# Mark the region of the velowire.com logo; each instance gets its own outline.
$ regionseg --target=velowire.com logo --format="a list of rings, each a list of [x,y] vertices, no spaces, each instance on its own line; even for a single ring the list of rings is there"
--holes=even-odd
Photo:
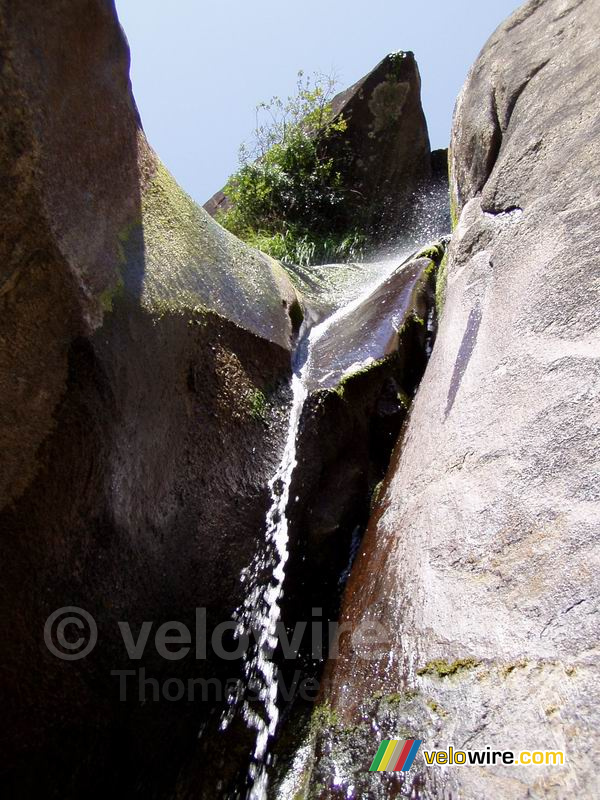
[[[414,739],[405,740],[385,739],[380,745],[369,770],[372,772],[408,772],[422,743],[422,740]]]
[[[423,750],[424,764],[421,760],[421,766],[450,765],[493,766],[497,764],[519,766],[547,766],[562,767],[566,761],[564,751],[544,750],[539,748],[534,750],[514,750],[494,749],[488,745],[485,749],[473,750],[462,750],[449,746],[445,749]],[[408,772],[412,765],[422,743],[419,739],[398,740],[394,739],[385,739],[380,745],[369,769],[370,772]]]

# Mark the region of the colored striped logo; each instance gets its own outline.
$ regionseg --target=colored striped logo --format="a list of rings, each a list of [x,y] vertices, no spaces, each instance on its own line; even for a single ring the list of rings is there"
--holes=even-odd
[[[383,740],[368,771],[381,771],[393,772],[398,771],[407,772],[412,765],[416,755],[423,741],[416,739],[402,740]]]

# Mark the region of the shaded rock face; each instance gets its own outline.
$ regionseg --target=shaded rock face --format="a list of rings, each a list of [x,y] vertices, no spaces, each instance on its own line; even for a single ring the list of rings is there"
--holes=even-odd
[[[282,650],[277,652],[282,679],[282,726],[276,746],[276,767],[272,774],[273,796],[292,796],[279,782],[296,744],[299,731],[315,697],[302,689],[304,682],[319,680],[328,650],[329,622],[338,619],[341,594],[389,461],[391,453],[427,363],[428,345],[433,333],[427,323],[434,301],[435,264],[427,258],[409,259],[348,313],[340,316],[311,347],[306,381],[309,395],[303,409],[298,440],[297,463],[292,480],[287,517],[289,525],[289,555],[281,612],[289,641],[308,625],[294,657]],[[360,343],[360,353],[351,346]]]
[[[305,626],[313,618],[312,609],[318,607],[320,620],[337,619],[340,595],[357,542],[365,527],[373,490],[384,475],[396,437],[426,363],[427,341],[431,334],[425,322],[434,301],[434,263],[423,257],[400,265],[379,287],[357,302],[353,311],[340,318],[340,324],[328,327],[323,339],[332,343],[322,352],[317,343],[312,346],[306,380],[309,395],[302,412],[297,444],[297,463],[291,485],[287,517],[289,528],[288,553],[281,610],[289,641],[297,623]],[[232,712],[224,729],[219,718],[210,720],[194,756],[177,780],[177,797],[244,796],[248,783],[248,767],[255,741],[251,731],[238,713]],[[273,751],[275,764],[286,761],[299,724],[313,705],[301,689],[322,672],[322,659],[313,658],[312,636],[304,636],[295,656],[278,649],[273,658],[279,668],[281,721]],[[350,342],[359,338],[369,354],[368,364],[358,367]],[[270,769],[272,791],[277,795],[278,766]],[[322,640],[322,652],[327,653],[327,642]],[[325,369],[329,379],[321,382]]]
[[[350,225],[360,219],[362,229],[381,241],[393,238],[409,228],[418,208],[412,205],[417,202],[418,192],[432,176],[430,147],[426,122],[421,103],[421,82],[418,68],[413,52],[398,52],[387,56],[367,75],[351,87],[334,98],[332,103],[334,114],[347,120],[347,130],[333,139],[330,152],[339,164],[343,181],[348,193],[346,213]]]
[[[37,25],[32,27],[29,12],[18,3],[3,3],[0,20],[3,54],[0,166],[3,216],[0,289],[2,338],[2,468],[0,482],[0,506],[21,494],[36,472],[36,451],[53,426],[52,413],[63,392],[67,374],[67,353],[71,338],[98,323],[99,312],[97,298],[114,280],[117,232],[137,215],[140,200],[136,113],[129,90],[127,50],[121,46],[121,35],[105,3],[85,3],[90,21],[78,27],[76,22],[60,21],[56,4],[49,3],[40,8]],[[111,53],[110,70],[93,71]],[[94,176],[94,192],[80,177]],[[112,116],[98,113],[98,107],[112,108]],[[74,46],[66,49],[62,37],[68,35]],[[45,40],[41,51],[40,34]]]
[[[598,0],[535,0],[524,5],[490,39],[470,74],[456,108],[452,140],[453,195],[460,218],[450,249],[446,297],[435,347],[350,578],[341,617],[354,628],[366,621],[383,626],[368,646],[345,639],[338,659],[329,662],[322,698],[331,704],[329,718],[314,737],[313,764],[307,796],[432,797],[503,798],[593,796],[598,795],[598,546],[598,356],[600,352],[598,286],[600,150],[596,90],[599,78],[597,51]],[[423,747],[563,750],[565,766],[427,767],[419,755],[407,778],[366,773],[382,738],[423,738]]]
[[[207,712],[206,704],[138,703],[137,684],[120,704],[119,681],[110,670],[146,668],[150,677],[218,676],[229,667],[206,661],[164,661],[152,644],[155,627],[171,619],[194,629],[195,607],[207,607],[209,632],[215,622],[228,619],[242,597],[239,574],[260,544],[268,499],[267,482],[280,458],[290,364],[291,308],[297,297],[281,267],[224,232],[180,190],[145,142],[130,89],[128,49],[111,2],[58,0],[36,6],[8,1],[0,3],[2,121],[0,125],[0,200],[3,210],[0,241],[0,497],[3,690],[5,694],[2,785],[9,797],[80,797],[133,792],[158,798],[171,786]],[[44,621],[53,610],[76,605],[93,614],[99,629],[98,645],[88,657],[76,662],[59,660],[43,644]],[[116,621],[129,621],[135,638],[143,621],[155,622],[145,657],[131,663]]]
[[[289,508],[290,532],[290,584],[300,581],[302,585],[285,588],[299,619],[310,619],[310,606],[327,607],[331,619],[336,618],[342,575],[348,564],[351,536],[361,534],[367,521],[371,496],[385,474],[391,452],[426,364],[427,318],[433,303],[433,263],[427,259],[418,259],[401,267],[352,312],[332,325],[327,334],[314,345],[311,357],[315,364],[307,380],[309,396],[303,411],[298,448],[298,461],[291,487],[291,496],[298,499]]]

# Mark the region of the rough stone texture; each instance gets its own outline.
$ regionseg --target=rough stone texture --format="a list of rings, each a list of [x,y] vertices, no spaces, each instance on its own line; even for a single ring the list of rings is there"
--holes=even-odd
[[[368,74],[351,87],[334,98],[332,105],[335,116],[343,116],[347,123],[347,131],[333,139],[331,154],[342,161],[341,174],[349,196],[347,213],[349,224],[359,218],[364,230],[370,232],[377,238],[385,240],[408,229],[413,219],[412,211],[418,212],[418,194],[432,174],[430,147],[426,121],[421,104],[421,81],[416,60],[412,52],[399,52],[388,55]]]
[[[600,160],[597,91],[600,75],[597,48],[599,0],[532,0],[512,16],[490,39],[470,74],[457,105],[452,140],[453,192],[460,218],[450,250],[446,298],[436,345],[352,574],[344,601],[342,620],[357,626],[365,620],[376,621],[386,629],[378,645],[344,641],[339,658],[329,663],[323,698],[331,703],[328,731],[315,736],[316,759],[308,793],[314,797],[387,797],[401,796],[487,798],[597,797],[599,793],[599,529],[599,356]],[[400,777],[367,775],[366,771],[381,739],[407,735],[424,739],[424,747],[565,750],[565,766],[427,767],[419,756],[404,785]]]
[[[63,391],[66,377],[66,351],[74,330],[86,333],[98,328],[111,293],[124,282],[122,245],[138,225],[155,192],[156,160],[144,140],[130,90],[128,76],[129,56],[110,3],[84,1],[73,15],[69,2],[44,3],[32,25],[29,9],[8,0],[2,5],[1,28],[3,47],[2,99],[5,110],[0,128],[3,224],[0,295],[3,300],[1,382],[4,413],[14,412],[2,425],[3,468],[0,483],[0,506],[19,494],[34,474],[36,450],[52,425],[51,412]],[[154,219],[151,245],[145,248],[142,234],[137,234],[137,251],[126,264],[131,292],[149,293],[177,304],[182,298],[224,314],[237,324],[285,347],[289,346],[289,321],[282,308],[280,286],[288,281],[274,263],[246,247],[211,222],[171,181],[169,216]],[[258,292],[265,302],[253,303]],[[289,285],[282,292],[286,298],[291,292]],[[175,237],[175,227],[186,228]]]
[[[363,232],[384,240],[407,230],[419,209],[419,192],[432,176],[432,166],[427,126],[421,103],[421,82],[417,64],[412,52],[399,52],[387,56],[369,73],[333,99],[332,106],[335,119],[342,116],[347,121],[347,130],[329,139],[324,157],[334,157],[347,192],[347,199],[336,223],[343,228],[360,227]],[[221,189],[203,206],[212,216],[228,208],[228,200]]]
[[[242,596],[238,577],[259,543],[268,498],[266,484],[280,455],[292,325],[288,312],[297,295],[279,265],[242,244],[218,226],[182,192],[151,151],[140,128],[128,78],[129,54],[112,2],[57,0],[37,4],[0,1],[1,94],[0,157],[0,525],[4,724],[2,744],[2,793],[12,797],[163,796],[193,745],[206,707],[152,702],[119,703],[119,684],[109,671],[131,667],[116,622],[129,620],[136,635],[140,622],[176,619],[194,629],[194,608],[206,605],[210,623],[228,618]],[[43,623],[54,609],[73,605],[87,609],[97,620],[100,641],[91,656],[76,662],[60,661],[43,646]],[[215,674],[210,662],[167,662],[157,656],[151,636],[147,658],[134,664],[162,677]]]
[[[341,594],[353,558],[387,468],[392,450],[427,362],[428,344],[433,333],[426,323],[434,302],[434,263],[427,258],[409,259],[390,273],[385,281],[380,274],[379,286],[330,324],[322,338],[313,344],[306,379],[310,394],[303,411],[288,514],[290,541],[282,610],[289,637],[310,619],[327,620],[337,619]],[[284,721],[277,745],[277,766],[272,777],[275,784],[296,743],[298,727],[311,705],[297,688],[294,700],[286,705],[282,713]],[[304,636],[298,657],[281,659],[283,683],[288,688],[320,675],[323,666],[312,636]],[[273,796],[290,797],[294,794],[275,789]]]
[[[428,259],[409,259],[394,270],[387,264],[389,276],[382,286],[357,300],[355,309],[329,328],[323,338],[333,341],[328,362],[332,378],[319,387],[324,351],[316,354],[314,381],[309,381],[311,394],[303,410],[298,440],[297,463],[291,488],[292,501],[288,507],[289,549],[282,603],[282,618],[290,633],[297,621],[310,620],[312,607],[320,607],[325,618],[337,617],[341,588],[346,579],[353,539],[366,522],[373,490],[384,474],[395,441],[412,396],[426,365],[427,311],[433,304],[433,263]],[[232,713],[226,730],[219,729],[219,719],[212,720],[198,744],[196,756],[177,782],[177,798],[211,798],[215,796],[215,775],[219,776],[218,796],[244,796],[248,763],[255,741],[239,713]],[[275,657],[282,670],[280,677],[294,699],[282,691],[281,728],[278,733],[276,761],[287,756],[287,736],[307,710],[298,694],[298,684],[313,678],[322,665],[312,662],[306,637],[297,656],[284,661],[278,652]],[[371,361],[360,369],[350,348],[344,359],[345,346],[360,329],[364,348]]]
[[[433,302],[433,263],[427,259],[418,259],[405,264],[397,270],[350,313],[340,318],[312,348],[310,372],[306,378],[309,394],[302,415],[298,445],[298,462],[292,482],[291,496],[299,499],[289,508],[290,536],[289,584],[285,592],[299,619],[309,619],[311,605],[338,611],[340,576],[348,566],[352,535],[365,528],[373,489],[384,476],[394,444],[426,365],[427,317]]]

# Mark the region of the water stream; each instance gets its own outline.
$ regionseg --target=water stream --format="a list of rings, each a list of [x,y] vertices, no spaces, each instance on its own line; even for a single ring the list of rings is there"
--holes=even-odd
[[[266,800],[268,784],[269,745],[276,733],[279,720],[278,695],[278,671],[273,656],[277,643],[278,624],[281,618],[280,605],[288,556],[288,520],[286,512],[290,498],[291,479],[297,462],[296,453],[297,439],[303,407],[308,395],[309,377],[314,366],[312,357],[314,345],[325,336],[333,326],[364,303],[377,289],[408,258],[409,252],[371,266],[370,274],[377,276],[353,300],[340,308],[319,324],[301,332],[294,356],[294,370],[291,384],[292,401],[284,452],[278,468],[270,482],[271,503],[266,519],[266,545],[241,577],[248,586],[246,599],[237,614],[239,637],[249,630],[253,632],[257,644],[247,652],[244,663],[245,696],[241,701],[242,713],[246,722],[255,732],[255,742],[248,774],[249,800]],[[223,728],[229,724],[226,717],[221,724]],[[240,704],[239,696],[231,703]]]

